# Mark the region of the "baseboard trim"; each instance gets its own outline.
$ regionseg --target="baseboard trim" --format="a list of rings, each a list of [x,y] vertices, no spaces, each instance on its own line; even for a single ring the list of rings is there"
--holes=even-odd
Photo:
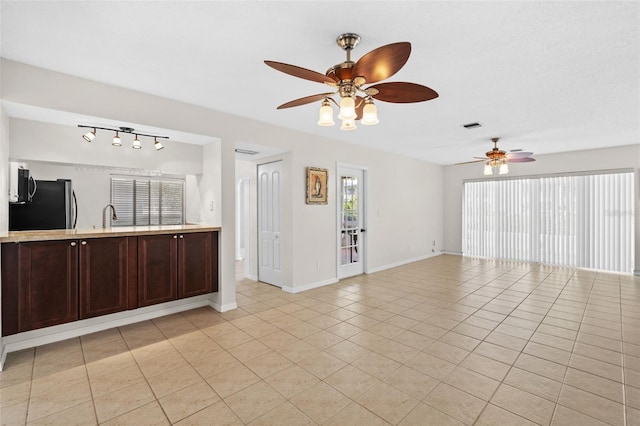
[[[215,302],[211,301],[210,300],[209,304],[212,308],[219,312],[226,312],[232,310],[237,309],[237,303],[230,303],[223,305],[221,305]]]
[[[107,315],[39,329],[2,337],[3,348],[0,360],[0,370],[1,372],[8,353],[56,342],[117,327],[123,326],[205,306],[210,306],[217,310],[210,299],[210,295],[203,295],[186,299],[168,302],[160,304]],[[224,305],[225,309],[231,305]]]
[[[442,250],[442,254],[453,255],[459,256],[463,256],[463,254],[462,252],[450,251],[446,250]]]
[[[330,279],[313,283],[298,287],[282,286],[282,290],[289,293],[297,293],[317,288],[332,284],[338,283],[338,278],[332,278]]]
[[[257,275],[245,275],[245,278],[253,281],[258,281],[258,279]]]
[[[377,267],[368,269],[366,272],[367,274],[371,274],[379,272],[397,267],[416,262],[441,255],[440,253],[438,254],[434,254],[422,256],[417,257],[400,261],[390,264],[384,265]]]

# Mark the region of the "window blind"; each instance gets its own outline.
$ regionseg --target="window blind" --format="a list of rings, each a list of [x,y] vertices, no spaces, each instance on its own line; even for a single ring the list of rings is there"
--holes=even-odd
[[[464,181],[464,246],[463,251],[465,255],[544,263],[628,273],[633,272],[634,252],[634,173],[625,171],[611,173],[539,177],[503,180]]]
[[[113,222],[112,226],[167,225],[180,224],[184,223],[184,181],[178,180],[140,179],[113,177],[111,181],[111,202],[116,208],[118,220]]]

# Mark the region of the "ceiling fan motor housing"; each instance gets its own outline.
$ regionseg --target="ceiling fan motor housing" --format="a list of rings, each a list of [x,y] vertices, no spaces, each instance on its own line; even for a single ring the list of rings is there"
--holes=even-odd
[[[360,35],[353,33],[345,33],[337,36],[336,42],[342,49],[347,51],[352,50],[356,47],[360,40]]]

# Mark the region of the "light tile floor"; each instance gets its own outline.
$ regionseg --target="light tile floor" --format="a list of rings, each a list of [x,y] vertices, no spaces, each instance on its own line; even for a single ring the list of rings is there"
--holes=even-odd
[[[452,425],[591,424],[640,425],[640,278],[518,263],[481,260],[445,255],[382,272],[344,280],[337,284],[293,295],[266,284],[244,281],[237,283],[239,309],[222,314],[203,308],[10,354],[0,378],[0,416],[2,424],[80,424],[279,425]]]

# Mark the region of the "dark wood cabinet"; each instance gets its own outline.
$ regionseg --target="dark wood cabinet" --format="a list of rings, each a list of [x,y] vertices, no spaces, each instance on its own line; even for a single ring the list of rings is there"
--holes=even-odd
[[[74,240],[2,244],[2,269],[3,335],[11,334],[78,320],[78,242]]]
[[[192,233],[92,238],[82,239],[11,243],[1,243],[1,278],[2,332],[3,336],[151,305],[218,291],[218,232],[196,232]]]
[[[169,235],[162,235],[142,236],[138,237],[138,306],[144,306],[218,291],[218,232],[200,232]]]
[[[178,235],[148,235],[138,237],[138,305],[142,307],[177,299],[177,261]]]
[[[209,293],[217,290],[217,266],[218,257],[217,252],[218,248],[217,233],[190,233],[186,234],[180,234],[178,240],[178,298],[182,298]]]
[[[137,260],[136,256],[137,248],[137,237],[116,237],[114,238],[100,238],[81,240],[79,247],[79,296],[80,300],[79,309],[79,318],[83,319],[137,308],[137,292],[136,282]]]

